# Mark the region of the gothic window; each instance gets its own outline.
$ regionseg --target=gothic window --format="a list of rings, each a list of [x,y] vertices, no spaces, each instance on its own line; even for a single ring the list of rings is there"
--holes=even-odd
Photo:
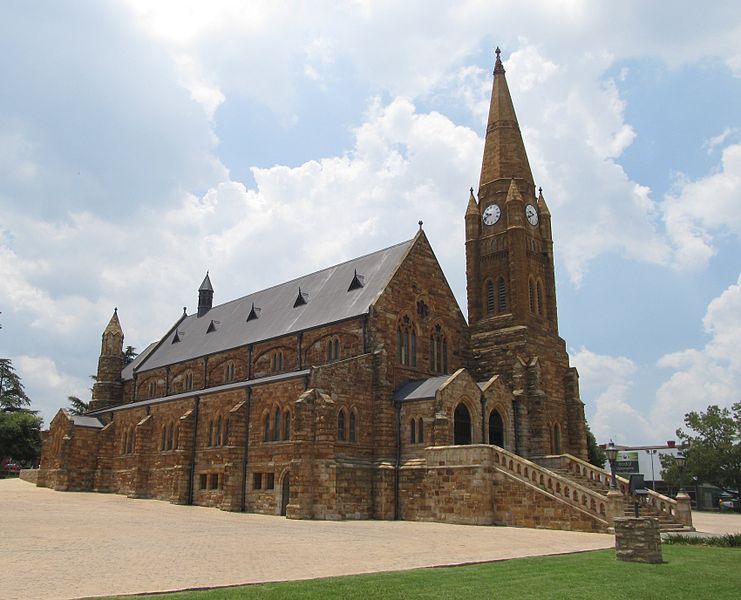
[[[494,285],[492,281],[488,279],[486,289],[486,299],[487,313],[493,313],[495,310],[495,298]]]
[[[420,417],[418,421],[417,434],[417,439],[419,443],[423,443],[424,441],[424,423],[422,418]]]
[[[273,430],[273,441],[280,441],[281,416],[281,412],[280,408],[276,408],[274,413]]]
[[[539,279],[536,284],[536,296],[537,312],[539,316],[544,316],[545,311],[543,301],[543,292],[542,285]]]
[[[283,351],[277,351],[273,354],[272,361],[272,371],[277,373],[283,369]]]
[[[209,479],[209,489],[211,490],[215,490],[219,488],[219,484],[218,483],[219,479],[218,474],[214,473],[211,473]]]
[[[174,427],[172,423],[170,423],[168,427],[167,434],[167,450],[171,450],[173,449],[174,441]]]
[[[411,419],[410,424],[410,443],[412,444],[416,444],[416,421],[415,419]]]
[[[225,382],[232,382],[235,378],[235,363],[230,361],[226,364],[225,369]]]
[[[291,413],[287,410],[284,415],[283,439],[284,440],[289,440],[291,431]]]
[[[560,425],[557,423],[553,425],[552,438],[552,443],[551,454],[561,454],[561,432]]]
[[[346,441],[346,434],[345,413],[344,409],[341,409],[338,414],[337,429],[337,437],[339,441]]]
[[[134,451],[134,437],[135,433],[133,429],[129,432],[127,447],[127,453],[131,455]]]
[[[270,413],[266,413],[264,419],[264,420],[263,442],[268,442],[270,439]]]
[[[356,416],[356,412],[354,409],[350,411],[349,420],[349,442],[357,442],[356,425],[357,418]]]
[[[427,305],[422,299],[417,302],[417,313],[421,319],[426,319],[429,313],[429,309]]]
[[[397,328],[397,363],[404,366],[416,367],[416,333],[414,325],[411,321],[408,316],[404,316]]]
[[[173,449],[178,449],[179,443],[179,427],[176,425],[174,428],[174,432]]]
[[[497,285],[497,309],[500,314],[506,312],[507,308],[506,289],[505,282],[503,277],[499,277]]]
[[[222,418],[220,415],[217,420],[215,439],[215,445],[217,446],[221,446],[222,444]]]
[[[489,419],[489,443],[497,446],[504,447],[504,425],[503,420],[499,412],[495,409],[493,409],[490,414]]]
[[[207,447],[209,447],[213,446],[214,422],[211,419],[208,424],[208,426]]]
[[[192,372],[189,371],[185,373],[184,380],[184,387],[185,391],[189,391],[193,389],[193,376]]]
[[[535,304],[536,300],[535,295],[535,286],[534,282],[532,278],[528,279],[529,295],[529,305],[531,314],[536,314],[536,308]]]
[[[467,445],[472,443],[472,436],[471,419],[470,412],[464,403],[459,403],[455,410],[454,417],[454,445]]]
[[[222,445],[228,445],[229,441],[230,431],[230,421],[228,417],[227,417],[225,421],[224,431]]]
[[[327,348],[327,355],[328,363],[340,359],[340,343],[339,338],[334,338],[328,339]]]
[[[161,451],[164,451],[166,446],[166,426],[163,425],[161,433]]]
[[[430,370],[435,373],[447,373],[448,369],[447,342],[440,325],[437,324],[430,337]]]
[[[149,393],[149,397],[151,398],[155,396],[156,388],[156,382],[154,381],[150,381],[148,387]]]

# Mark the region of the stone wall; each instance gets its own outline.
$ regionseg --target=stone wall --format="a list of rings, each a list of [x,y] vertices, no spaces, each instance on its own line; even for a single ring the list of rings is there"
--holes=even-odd
[[[663,563],[661,547],[660,526],[658,519],[647,517],[618,517],[614,519],[616,554],[616,558],[623,561],[653,563]]]

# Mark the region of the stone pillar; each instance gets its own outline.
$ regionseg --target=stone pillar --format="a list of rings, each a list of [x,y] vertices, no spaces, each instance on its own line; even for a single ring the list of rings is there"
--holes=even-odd
[[[658,519],[649,517],[617,517],[614,519],[615,533],[616,559],[624,561],[651,563],[663,563],[661,548],[660,527]]]
[[[606,515],[609,527],[615,527],[615,519],[624,516],[624,496],[618,489],[610,490],[607,495]]]
[[[675,514],[677,521],[688,527],[692,527],[691,499],[687,493],[681,490],[676,496],[677,505]]]

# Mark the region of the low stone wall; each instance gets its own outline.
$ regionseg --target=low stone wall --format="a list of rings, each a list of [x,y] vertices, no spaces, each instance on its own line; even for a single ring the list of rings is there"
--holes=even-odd
[[[616,558],[623,561],[651,563],[663,563],[661,548],[660,527],[658,519],[649,517],[616,517],[614,523],[615,530]]]
[[[20,472],[20,479],[21,479],[30,483],[37,484],[39,473],[39,469],[22,469]]]

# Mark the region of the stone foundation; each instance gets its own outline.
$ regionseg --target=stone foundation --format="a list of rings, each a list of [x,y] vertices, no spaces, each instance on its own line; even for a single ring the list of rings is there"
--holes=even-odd
[[[646,517],[617,517],[614,521],[615,533],[616,555],[617,560],[650,563],[663,563],[661,548],[660,527],[658,519]]]
[[[36,484],[38,480],[39,473],[39,469],[22,469],[20,472],[20,479],[26,481],[30,483]]]

